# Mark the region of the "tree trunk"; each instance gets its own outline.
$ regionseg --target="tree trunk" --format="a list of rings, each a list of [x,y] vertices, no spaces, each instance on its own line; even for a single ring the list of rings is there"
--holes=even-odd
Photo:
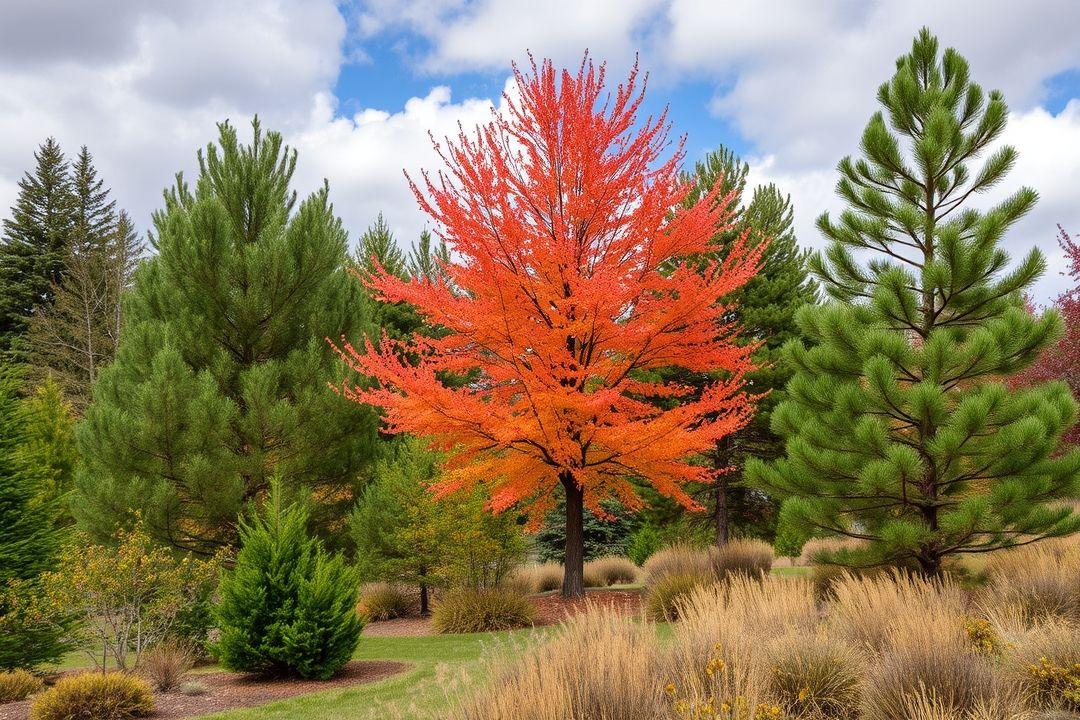
[[[564,471],[560,477],[565,490],[566,500],[565,547],[564,576],[562,596],[566,598],[579,598],[584,596],[583,568],[584,560],[583,515],[583,489],[578,486],[572,474]]]
[[[427,583],[420,583],[420,614],[425,617],[429,615],[429,589]]]
[[[942,569],[941,556],[936,555],[921,555],[917,558],[923,575],[930,578],[936,578],[942,576]]]
[[[729,539],[729,513],[727,503],[727,488],[726,475],[722,474],[717,478],[715,486],[716,496],[714,517],[715,525],[715,535],[716,545],[719,547],[726,545]]]

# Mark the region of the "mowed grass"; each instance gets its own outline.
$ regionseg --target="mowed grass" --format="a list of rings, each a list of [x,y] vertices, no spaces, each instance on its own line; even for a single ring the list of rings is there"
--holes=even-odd
[[[484,679],[484,663],[480,660],[489,652],[497,652],[510,641],[527,638],[530,633],[549,633],[550,627],[532,630],[423,637],[362,637],[355,658],[363,660],[388,660],[408,663],[411,667],[403,673],[379,682],[313,693],[252,708],[226,711],[206,716],[215,720],[397,720],[426,717],[426,714],[449,706],[446,688],[463,688]]]

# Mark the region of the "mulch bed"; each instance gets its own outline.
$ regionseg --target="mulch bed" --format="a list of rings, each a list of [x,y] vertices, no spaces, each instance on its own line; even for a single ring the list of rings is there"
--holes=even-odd
[[[557,591],[530,597],[537,609],[536,626],[544,626],[557,624],[570,616],[581,612],[590,606],[611,608],[622,614],[631,615],[639,615],[642,608],[642,593],[637,590],[623,590],[589,589],[583,599],[568,600],[561,597]],[[367,637],[418,637],[434,635],[429,618],[408,617],[382,621],[374,621],[365,626],[363,635]]]
[[[572,615],[582,612],[590,606],[608,608],[625,615],[637,615],[641,613],[643,600],[641,590],[621,590],[591,589],[586,591],[586,597],[577,599],[565,599],[556,592],[532,598],[537,607],[537,625],[548,625],[557,624]]]
[[[400,662],[378,661],[351,661],[332,679],[325,681],[294,679],[267,679],[259,676],[227,672],[196,673],[189,676],[189,681],[198,681],[209,689],[207,694],[190,696],[175,692],[155,694],[157,710],[151,717],[155,720],[178,720],[196,717],[224,710],[257,706],[299,695],[342,687],[369,683],[388,678],[405,670],[409,665]],[[30,701],[0,705],[0,720],[27,720]]]

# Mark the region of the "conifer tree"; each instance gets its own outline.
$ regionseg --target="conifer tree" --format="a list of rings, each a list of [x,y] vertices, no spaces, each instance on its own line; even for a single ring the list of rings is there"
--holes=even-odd
[[[115,356],[121,321],[121,295],[130,284],[136,261],[143,250],[129,217],[122,211],[118,214],[103,181],[99,178],[90,153],[84,145],[72,168],[72,193],[73,223],[63,262],[62,283],[52,285],[53,303],[37,309],[29,321],[26,340],[33,357],[31,378],[54,377],[80,413],[89,401],[91,389],[100,371]]]
[[[784,402],[773,412],[773,429],[786,438],[786,457],[771,465],[752,463],[747,474],[757,485],[786,495],[780,522],[803,533],[826,532],[865,540],[865,548],[830,558],[850,565],[903,564],[936,576],[948,557],[1016,546],[1080,530],[1080,515],[1056,501],[1080,492],[1080,450],[1055,457],[1059,439],[1076,418],[1076,405],[1065,383],[1053,382],[1010,392],[1001,379],[1029,365],[1061,332],[1061,317],[1053,310],[1037,316],[1026,311],[1022,294],[1046,267],[1042,255],[1034,249],[1012,267],[999,243],[1009,228],[1035,204],[1036,192],[1024,187],[990,208],[977,209],[971,201],[1003,180],[1017,158],[1014,148],[1001,146],[972,168],[1004,130],[1008,111],[999,91],[985,92],[969,78],[968,64],[953,48],[939,54],[937,40],[924,28],[877,95],[884,110],[873,115],[862,136],[860,157],[841,160],[838,191],[849,206],[837,220],[823,214],[817,224],[831,244],[812,264],[832,302],[804,307],[798,314],[799,326],[814,345],[792,340],[784,350],[795,371]]]
[[[24,341],[28,320],[37,308],[50,306],[53,298],[53,288],[61,282],[63,263],[74,221],[70,169],[58,143],[51,136],[36,150],[34,171],[28,171],[18,183],[19,191],[10,216],[3,221],[3,232],[0,238],[0,355],[15,361],[26,360],[28,349]]]
[[[214,652],[225,667],[234,670],[278,675],[291,673],[304,678],[328,679],[352,658],[364,623],[355,609],[358,587],[356,571],[347,565],[340,554],[329,554],[320,540],[308,534],[309,508],[305,502],[290,501],[280,482],[274,482],[262,508],[240,523],[240,548],[233,572],[224,578],[219,589],[221,599],[217,614],[222,634]]]
[[[289,186],[297,157],[276,132],[263,132],[256,119],[252,144],[242,145],[233,126],[221,124],[219,143],[199,154],[200,175],[193,189],[181,178],[165,194],[165,207],[155,213],[151,241],[158,254],[140,267],[124,304],[126,315],[115,361],[101,372],[78,437],[85,460],[72,506],[80,522],[101,537],[107,537],[138,508],[154,537],[177,548],[207,555],[236,541],[237,517],[247,501],[263,497],[275,472],[316,495],[313,523],[329,536],[344,529],[344,519],[353,502],[359,475],[373,453],[376,421],[373,410],[349,404],[328,391],[327,383],[339,381],[346,372],[327,349],[325,338],[368,332],[366,310],[358,283],[345,273],[347,236],[334,212],[326,185],[298,204]]]
[[[433,281],[440,278],[445,279],[446,274],[442,269],[450,260],[448,248],[444,239],[440,238],[439,244],[434,246],[431,232],[425,229],[421,233],[418,243],[411,248],[407,258],[407,265],[411,277]]]
[[[60,546],[61,536],[55,522],[58,504],[43,492],[47,477],[25,452],[33,438],[20,400],[21,382],[18,373],[9,366],[0,366],[0,670],[15,667],[33,667],[44,662],[56,660],[67,649],[60,639],[64,626],[46,621],[30,608],[39,594],[37,581],[40,575],[51,568]]]
[[[772,184],[755,187],[747,203],[746,184],[749,166],[726,146],[706,155],[685,178],[694,185],[684,204],[693,205],[720,182],[723,197],[731,193],[735,217],[713,237],[711,255],[722,261],[745,232],[755,242],[767,242],[758,274],[732,293],[732,308],[724,320],[737,322],[742,329],[740,342],[759,345],[753,355],[756,368],[747,374],[748,385],[761,395],[754,419],[745,427],[721,439],[707,457],[719,472],[713,484],[704,486],[694,495],[708,510],[718,546],[729,540],[733,524],[751,528],[769,524],[776,507],[767,495],[742,483],[742,471],[747,457],[776,458],[782,451],[782,440],[770,431],[771,412],[784,396],[783,389],[792,372],[781,356],[780,347],[798,334],[794,315],[800,307],[815,300],[816,284],[808,277],[807,252],[799,249],[793,229],[793,212],[789,198]],[[707,373],[694,376],[680,376],[679,380],[702,386],[711,381]]]

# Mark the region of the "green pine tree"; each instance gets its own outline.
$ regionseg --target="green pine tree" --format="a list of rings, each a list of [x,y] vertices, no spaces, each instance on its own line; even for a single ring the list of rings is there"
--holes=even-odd
[[[69,251],[75,253],[106,244],[115,231],[116,221],[116,202],[109,197],[110,191],[99,176],[88,148],[84,144],[71,167],[72,217],[72,241]]]
[[[356,273],[365,284],[377,267],[381,267],[387,272],[403,279],[409,276],[406,256],[397,245],[396,240],[382,213],[378,213],[375,221],[360,237],[353,261]],[[423,320],[409,304],[400,302],[394,303],[382,302],[369,296],[374,323],[372,327],[375,333],[371,340],[377,343],[383,330],[393,337],[400,338],[409,336],[423,325]]]
[[[766,494],[741,482],[747,457],[777,457],[782,451],[783,441],[770,430],[771,411],[784,398],[784,387],[793,371],[780,354],[781,347],[798,334],[794,317],[799,308],[816,300],[817,286],[809,276],[807,252],[799,248],[793,229],[793,212],[790,199],[771,184],[756,187],[746,202],[748,165],[726,146],[708,154],[685,178],[693,183],[687,202],[691,206],[720,182],[721,198],[732,193],[730,225],[714,237],[715,255],[722,260],[736,241],[747,232],[750,243],[769,241],[759,273],[729,297],[733,309],[728,318],[739,330],[741,342],[761,344],[753,356],[758,368],[746,377],[752,392],[761,394],[754,419],[748,426],[722,439],[707,459],[714,468],[731,468],[710,485],[697,488],[694,494],[707,509],[716,544],[725,545],[734,530],[757,535],[769,535],[775,521],[776,503]],[[681,509],[658,499],[655,519],[666,525],[682,513]],[[681,375],[678,380],[702,386],[711,380],[706,375]]]
[[[298,204],[289,187],[297,156],[276,132],[263,133],[256,119],[252,144],[242,145],[233,126],[220,125],[220,143],[199,154],[200,175],[193,191],[179,176],[175,187],[165,193],[165,208],[155,213],[151,241],[158,254],[140,267],[123,305],[126,315],[115,361],[101,372],[78,436],[84,461],[72,503],[77,519],[100,538],[110,537],[118,523],[130,524],[136,508],[156,538],[177,548],[207,555],[236,541],[238,516],[245,504],[266,494],[272,475],[280,474],[318,497],[312,521],[329,538],[344,537],[344,523],[358,487],[360,473],[373,455],[376,438],[375,413],[338,398],[327,386],[342,381],[345,371],[330,351],[324,338],[354,337],[369,330],[366,304],[357,283],[345,273],[347,237],[323,187]]]
[[[308,534],[308,507],[301,502],[287,502],[281,484],[275,481],[263,509],[240,524],[240,548],[233,571],[223,579],[219,591],[221,599],[217,612],[221,636],[214,653],[224,666],[233,670],[271,674],[295,674],[305,678],[328,679],[353,657],[363,625],[355,607],[359,584],[354,570],[346,565],[341,555],[329,555],[320,540]]]
[[[35,170],[27,172],[18,184],[19,189],[15,205],[11,209],[11,217],[3,220],[3,233],[0,239],[0,357],[15,361],[26,361],[28,352],[25,336],[29,319],[37,308],[50,306],[54,287],[61,283],[64,258],[67,251],[74,222],[70,168],[57,142],[51,136],[35,152]]]
[[[40,481],[35,502],[53,509],[58,524],[66,526],[74,523],[67,505],[69,494],[73,488],[78,456],[75,434],[75,420],[73,406],[65,397],[58,383],[51,378],[46,378],[22,403],[21,410],[25,423],[26,433],[24,441],[17,450],[19,457],[27,466],[36,468],[40,476]]]
[[[411,248],[406,261],[410,277],[432,281],[446,278],[442,268],[444,264],[449,262],[449,251],[445,241],[441,239],[438,245],[433,245],[431,232],[425,229],[421,233],[418,243]]]
[[[1007,145],[991,152],[977,169],[968,169],[1004,131],[1008,112],[1000,92],[986,93],[969,79],[968,63],[952,48],[939,55],[937,40],[924,28],[877,96],[885,111],[873,115],[861,139],[862,157],[841,160],[838,191],[849,206],[836,221],[824,214],[817,224],[831,244],[812,264],[832,302],[802,308],[797,321],[812,345],[793,340],[784,350],[796,373],[787,386],[787,399],[773,412],[773,428],[786,439],[786,457],[773,464],[754,463],[747,474],[758,486],[786,496],[781,522],[803,535],[824,531],[864,540],[866,548],[831,559],[848,565],[902,564],[936,576],[949,556],[992,551],[1080,530],[1080,515],[1056,501],[1080,493],[1080,451],[1055,456],[1060,436],[1076,420],[1076,406],[1066,384],[1053,383],[1010,392],[1001,379],[1028,365],[1062,330],[1057,312],[1034,315],[1025,311],[1023,293],[1046,267],[1042,255],[1034,249],[1011,269],[999,243],[1007,230],[1035,204],[1036,192],[1024,187],[993,207],[977,210],[969,201],[1002,181],[1015,161],[1016,151]]]

